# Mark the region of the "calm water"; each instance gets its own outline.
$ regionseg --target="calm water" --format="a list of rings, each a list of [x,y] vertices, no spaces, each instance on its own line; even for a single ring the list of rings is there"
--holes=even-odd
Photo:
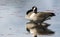
[[[38,11],[41,11],[52,10],[52,12],[53,12],[57,15],[51,19],[52,20],[46,21],[52,25],[49,27],[49,28],[54,31],[55,31],[55,34],[50,36],[46,35],[41,35],[37,37],[60,37],[60,19],[59,21],[60,17],[60,0],[0,0],[0,37],[32,37],[32,35],[30,34],[26,34],[27,32],[25,29],[25,25],[27,21],[24,16],[25,16],[26,11],[30,9],[31,9],[31,7],[35,5],[36,6],[38,7]]]

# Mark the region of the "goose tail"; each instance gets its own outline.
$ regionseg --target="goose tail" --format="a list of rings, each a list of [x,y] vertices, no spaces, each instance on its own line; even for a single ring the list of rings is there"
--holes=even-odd
[[[56,16],[55,13],[51,13],[50,16]]]

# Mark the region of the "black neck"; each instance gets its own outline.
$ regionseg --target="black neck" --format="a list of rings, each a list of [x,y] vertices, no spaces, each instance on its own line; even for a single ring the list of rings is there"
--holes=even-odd
[[[31,9],[26,12],[27,15],[34,10]]]

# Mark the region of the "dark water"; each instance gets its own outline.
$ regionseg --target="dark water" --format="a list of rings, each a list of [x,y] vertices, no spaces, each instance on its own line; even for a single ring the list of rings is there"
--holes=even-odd
[[[25,34],[27,33],[25,29],[25,25],[27,21],[25,18],[25,14],[27,10],[31,9],[31,7],[35,5],[36,6],[38,7],[38,11],[43,11],[50,10],[54,10],[51,12],[53,12],[57,15],[51,19],[52,20],[46,21],[52,25],[49,27],[49,28],[54,31],[55,31],[55,34],[50,36],[46,35],[41,35],[39,36],[38,34],[38,37],[60,37],[60,19],[59,21],[60,17],[60,0],[0,0],[0,37],[32,37],[32,35],[30,34]]]

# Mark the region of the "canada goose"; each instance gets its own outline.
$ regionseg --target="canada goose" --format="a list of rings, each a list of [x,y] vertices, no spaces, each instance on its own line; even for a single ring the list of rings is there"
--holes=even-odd
[[[45,21],[46,20],[50,19],[50,17],[55,16],[55,14],[51,12],[37,12],[37,7],[35,6],[33,6],[32,9],[27,11],[25,18],[29,20],[33,21],[37,23],[41,23]]]
[[[38,33],[39,35],[43,34],[42,35],[54,34],[55,33],[47,28],[46,28],[45,32],[42,27],[33,22],[28,22],[26,25],[26,29],[29,29],[27,31],[33,35],[35,37],[37,37]],[[43,23],[47,25],[46,26],[48,25],[45,23]],[[44,27],[44,26],[43,25],[43,27]]]

